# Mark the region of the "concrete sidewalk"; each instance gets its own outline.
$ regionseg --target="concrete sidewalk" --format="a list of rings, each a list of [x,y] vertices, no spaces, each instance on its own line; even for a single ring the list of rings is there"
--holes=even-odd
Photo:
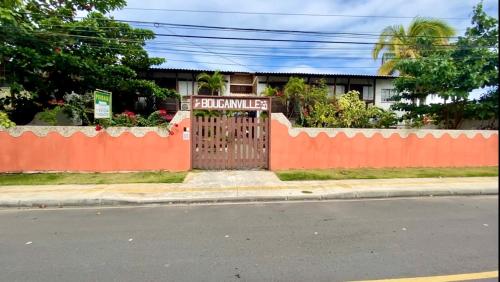
[[[190,173],[184,183],[174,184],[116,184],[80,185],[0,186],[0,206],[7,207],[112,205],[135,204],[186,203],[219,202],[265,201],[344,199],[431,196],[474,195],[498,195],[498,177],[435,178],[382,179],[372,180],[341,180],[319,181],[280,181],[274,173],[265,171],[227,172],[200,172]]]

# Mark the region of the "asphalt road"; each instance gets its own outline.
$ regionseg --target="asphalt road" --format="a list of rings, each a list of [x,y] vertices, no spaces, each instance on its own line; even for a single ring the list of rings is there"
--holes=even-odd
[[[498,197],[462,197],[287,203],[271,203],[111,208],[16,210],[0,210],[0,281],[341,281],[457,274],[498,270]]]

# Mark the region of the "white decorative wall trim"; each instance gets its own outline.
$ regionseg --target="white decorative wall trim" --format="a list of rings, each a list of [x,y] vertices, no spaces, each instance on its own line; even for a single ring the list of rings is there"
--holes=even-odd
[[[11,136],[18,137],[27,132],[30,132],[39,137],[44,137],[53,132],[57,133],[64,137],[69,137],[78,132],[82,133],[88,137],[94,137],[99,134],[106,133],[113,137],[117,137],[126,132],[130,133],[136,137],[143,137],[148,133],[153,132],[161,137],[165,137],[169,136],[169,129],[172,129],[174,125],[183,121],[184,119],[189,118],[189,111],[178,111],[167,128],[157,127],[109,127],[105,129],[104,128],[99,131],[96,130],[95,126],[17,126],[7,129],[0,128],[0,132],[7,132]]]
[[[340,133],[344,133],[349,138],[353,138],[356,134],[361,134],[365,137],[370,138],[379,132],[384,138],[389,138],[391,135],[396,134],[403,138],[407,138],[409,135],[414,134],[419,138],[423,138],[430,133],[435,138],[441,138],[444,134],[448,134],[453,138],[457,138],[462,134],[470,139],[474,138],[477,134],[481,134],[485,138],[490,138],[491,136],[498,135],[498,131],[494,130],[441,130],[419,129],[382,129],[360,128],[301,128],[293,127],[290,121],[281,113],[272,113],[272,119],[284,125],[288,128],[288,132],[290,136],[295,137],[302,133],[306,134],[310,137],[315,137],[324,132],[329,137],[334,137]]]
[[[177,112],[173,118],[170,123],[171,125],[173,124],[177,124],[181,122],[185,119],[191,118],[190,117],[190,111],[177,111]]]

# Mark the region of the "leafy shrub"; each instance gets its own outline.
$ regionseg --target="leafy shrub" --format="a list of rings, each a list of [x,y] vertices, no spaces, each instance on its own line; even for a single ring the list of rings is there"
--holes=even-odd
[[[0,128],[7,128],[14,127],[16,124],[9,119],[8,115],[4,112],[0,111]]]
[[[157,126],[167,126],[172,118],[172,116],[168,114],[165,110],[159,110],[150,114],[147,119],[140,117],[139,125],[144,126],[148,126],[152,127]]]
[[[268,86],[260,93],[263,95],[267,97],[272,97],[283,96],[283,92],[280,92],[278,88],[269,86]]]
[[[125,112],[118,114],[117,114],[112,118],[111,123],[112,126],[131,127],[139,125],[138,124],[138,117],[134,113],[129,111],[125,111]]]
[[[58,113],[62,111],[64,109],[60,106],[57,106],[51,109],[46,109],[42,112],[39,115],[40,120],[41,120],[53,126],[57,125],[57,117]]]
[[[93,107],[94,98],[92,93],[88,93],[81,95],[73,93],[72,94],[68,94],[64,96],[65,103],[64,104],[64,112],[69,116],[73,118],[77,122],[81,121],[83,125],[87,125],[92,124],[94,108]]]
[[[371,109],[367,107],[365,103],[359,99],[359,91],[351,91],[341,96],[338,100],[338,112],[337,127],[354,128],[364,128],[371,127],[370,121],[371,115],[372,117]]]
[[[380,108],[375,107],[371,107],[372,109],[373,126],[376,128],[389,128],[394,126],[398,124],[398,119],[395,112],[389,110],[385,110]]]
[[[337,120],[336,116],[337,110],[335,106],[331,103],[325,103],[321,102],[314,105],[310,113],[305,118],[305,125],[312,127],[334,127]]]
[[[315,99],[316,102],[309,107],[310,111],[304,112],[305,118],[303,125],[310,127],[330,127],[353,128],[368,128],[372,127],[381,128],[387,128],[396,125],[398,120],[396,115],[393,111],[388,111],[372,106],[366,106],[365,102],[359,99],[359,92],[355,91],[351,91],[338,98],[334,98],[330,101],[322,101],[319,99]],[[317,96],[322,98],[322,95]]]
[[[310,114],[316,103],[326,103],[328,99],[328,88],[326,85],[325,80],[321,80],[315,84],[306,84],[304,78],[294,77],[290,77],[284,89],[284,96],[285,104],[287,107],[287,116],[290,118],[296,118],[296,122],[300,125],[305,125],[306,121],[306,117]]]
[[[97,120],[96,124],[105,128],[112,126],[129,127],[139,126],[150,127],[160,127],[167,126],[173,115],[168,114],[165,110],[159,110],[152,113],[146,118],[134,113],[130,111],[126,111],[122,113],[114,115],[111,120],[107,119],[101,119]]]

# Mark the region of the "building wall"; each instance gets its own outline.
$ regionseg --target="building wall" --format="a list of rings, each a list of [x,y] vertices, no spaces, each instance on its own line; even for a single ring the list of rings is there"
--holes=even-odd
[[[335,79],[331,77],[324,78],[325,79],[329,89],[329,94],[331,97],[334,93],[334,80],[337,84],[344,85],[344,93],[347,92],[347,85],[349,81],[352,85],[354,84],[373,85],[374,78],[357,78],[353,77],[349,79],[345,77],[339,77]],[[182,96],[191,95],[192,93],[197,94],[197,84],[195,80],[193,84],[192,74],[188,73],[177,73],[178,85],[178,90]],[[391,103],[381,102],[381,89],[393,89],[392,78],[376,78],[375,101],[375,105],[387,109],[390,107]],[[256,95],[259,95],[263,92],[267,85],[268,76],[257,76],[257,84]],[[279,82],[285,84],[289,77],[287,76],[271,76],[268,77],[270,82]],[[226,87],[223,95],[231,95],[235,93],[230,93],[231,75],[224,75],[226,82]],[[175,78],[177,74],[173,73],[159,73],[154,75],[154,77],[166,77]],[[311,83],[317,82],[320,78],[316,77],[310,79]],[[233,83],[245,83],[248,81],[236,81]],[[370,93],[373,93],[374,87],[369,88]],[[336,90],[339,92],[341,86]],[[339,95],[342,93],[336,93]]]
[[[178,112],[171,123],[179,126],[171,126],[171,134],[166,129],[150,128],[110,128],[97,132],[94,127],[61,127],[20,126],[5,130],[0,130],[0,172],[53,171],[83,171],[94,172],[162,170],[173,171],[185,171],[190,169],[190,141],[182,138],[184,127],[190,127],[189,112]]]
[[[270,170],[304,169],[353,168],[368,167],[372,168],[393,167],[458,167],[481,166],[498,166],[498,132],[490,130],[408,130],[374,129],[292,128],[290,122],[281,114],[273,114],[271,124]]]

